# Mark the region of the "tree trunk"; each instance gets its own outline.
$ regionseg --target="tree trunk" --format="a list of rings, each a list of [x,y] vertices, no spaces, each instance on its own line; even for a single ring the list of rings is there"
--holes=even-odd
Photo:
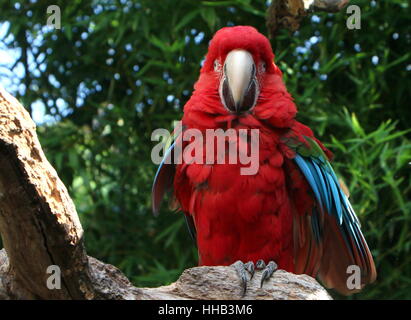
[[[117,268],[87,256],[83,241],[84,233],[75,208],[66,188],[45,156],[36,134],[36,127],[29,114],[19,102],[4,90],[0,88],[0,232],[5,249],[0,251],[0,299],[241,299],[240,282],[233,267],[198,267],[185,270],[178,281],[168,286],[156,288],[136,288],[130,282]],[[257,272],[249,285],[245,299],[331,299],[327,292],[312,278],[306,275],[296,275],[279,270],[260,290],[259,285],[261,272]],[[60,271],[60,277],[52,271],[47,268],[57,266]],[[59,287],[56,281],[50,283],[51,276],[61,280]]]

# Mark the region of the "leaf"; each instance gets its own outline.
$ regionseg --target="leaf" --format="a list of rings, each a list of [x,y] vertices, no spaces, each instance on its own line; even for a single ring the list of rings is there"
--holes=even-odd
[[[365,133],[359,122],[354,112],[351,116],[352,126],[355,132],[359,135],[363,137],[365,136]]]
[[[190,23],[193,19],[197,17],[197,16],[200,12],[200,10],[199,9],[191,12],[184,16],[181,20],[174,28],[174,32],[178,32],[179,30],[183,28]]]
[[[211,31],[213,32],[215,28],[216,20],[217,16],[216,15],[215,9],[211,7],[207,8],[202,8],[200,12],[203,19],[208,25]]]

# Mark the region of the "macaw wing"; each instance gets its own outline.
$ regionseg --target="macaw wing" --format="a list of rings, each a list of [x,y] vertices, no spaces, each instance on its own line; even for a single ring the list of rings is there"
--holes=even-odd
[[[347,285],[347,280],[353,271],[347,268],[351,266],[358,266],[361,277],[361,286],[374,281],[376,277],[376,271],[372,256],[360,228],[360,223],[347,197],[342,190],[336,175],[320,146],[311,138],[305,137],[307,144],[292,145],[291,148],[296,152],[292,163],[288,163],[288,171],[294,181],[291,185],[294,209],[295,272],[317,276],[328,288],[334,288],[341,293],[350,294],[357,290],[350,290]]]
[[[177,162],[182,157],[183,143],[184,126],[182,126],[180,121],[177,125],[175,129],[166,142],[165,146],[167,149],[157,170],[152,187],[152,211],[155,216],[157,216],[163,199],[164,199],[165,194],[169,193],[174,194],[173,189],[173,185]]]
[[[171,144],[167,150],[157,170],[154,180],[152,188],[152,212],[156,217],[159,213],[160,207],[163,200],[166,194],[168,193],[172,195],[174,194],[173,189],[173,185],[176,169],[176,160],[179,156],[179,151],[180,153],[183,147],[179,148],[179,144],[182,144],[182,139],[180,139],[182,132],[172,136]],[[191,237],[196,245],[196,231],[194,221],[192,216],[188,213],[184,213],[185,221]]]
[[[152,194],[151,192],[152,200],[152,211],[155,216],[157,216],[163,199],[166,193],[172,191],[173,187],[173,183],[176,167],[175,169],[174,152],[177,141],[173,141],[171,145],[167,150],[157,170],[152,187]]]

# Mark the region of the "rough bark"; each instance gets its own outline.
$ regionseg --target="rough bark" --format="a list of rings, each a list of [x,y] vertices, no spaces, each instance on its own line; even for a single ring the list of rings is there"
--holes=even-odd
[[[270,37],[270,38],[274,38],[280,28],[285,28],[294,32],[299,28],[301,20],[312,12],[323,11],[333,13],[337,12],[344,8],[349,2],[349,0],[273,0],[270,5],[267,12],[267,18],[266,22]]]
[[[199,267],[185,270],[178,281],[168,286],[156,288],[136,288],[130,282],[117,268],[87,256],[83,241],[83,231],[74,205],[66,188],[46,158],[38,140],[34,123],[25,109],[16,99],[0,88],[0,233],[3,241],[4,249],[0,251],[0,299],[237,299],[241,298],[239,280],[233,267]],[[261,275],[257,273],[250,284],[245,299],[331,299],[326,291],[311,277],[304,275],[296,275],[279,270],[260,290],[258,281]],[[46,269],[52,265],[57,265],[61,271],[61,289],[48,289],[47,280],[50,276]]]
[[[264,284],[263,288],[259,287],[261,272],[257,271],[252,280],[248,285],[246,295],[242,298],[239,279],[234,268],[221,266],[213,267],[198,267],[186,269],[177,281],[169,285],[156,288],[136,288],[129,281],[116,267],[103,263],[92,257],[88,257],[91,283],[98,295],[86,299],[146,300],[269,300],[328,300],[332,299],[325,289],[319,285],[316,280],[306,275],[295,275],[282,270],[276,271],[271,279]],[[52,295],[42,296],[34,296],[25,285],[16,283],[9,271],[10,265],[4,248],[0,253],[0,299],[52,299]]]

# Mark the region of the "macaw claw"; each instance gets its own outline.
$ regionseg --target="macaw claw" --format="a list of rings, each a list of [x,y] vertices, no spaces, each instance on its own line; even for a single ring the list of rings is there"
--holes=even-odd
[[[242,297],[244,297],[246,293],[247,287],[247,282],[251,280],[255,274],[255,270],[263,270],[261,279],[260,288],[262,288],[264,281],[268,280],[277,269],[278,268],[277,264],[273,261],[271,261],[266,265],[264,261],[261,259],[254,264],[252,261],[245,263],[239,260],[231,265],[236,271],[241,281],[242,293]],[[249,273],[249,278],[247,277]]]
[[[263,260],[261,265],[261,262],[260,265],[263,270],[261,278],[260,287],[261,289],[263,286],[264,281],[268,280],[272,275],[278,268],[277,264],[273,261],[270,261],[266,266]],[[257,260],[257,264],[258,266],[258,262],[261,260],[258,261]]]
[[[239,277],[240,277],[242,290],[242,297],[244,297],[247,289],[247,282],[251,280],[252,279],[254,275],[255,269],[254,263],[251,261],[244,263],[239,260],[234,263],[230,266],[234,267]],[[247,273],[251,276],[248,280]]]

